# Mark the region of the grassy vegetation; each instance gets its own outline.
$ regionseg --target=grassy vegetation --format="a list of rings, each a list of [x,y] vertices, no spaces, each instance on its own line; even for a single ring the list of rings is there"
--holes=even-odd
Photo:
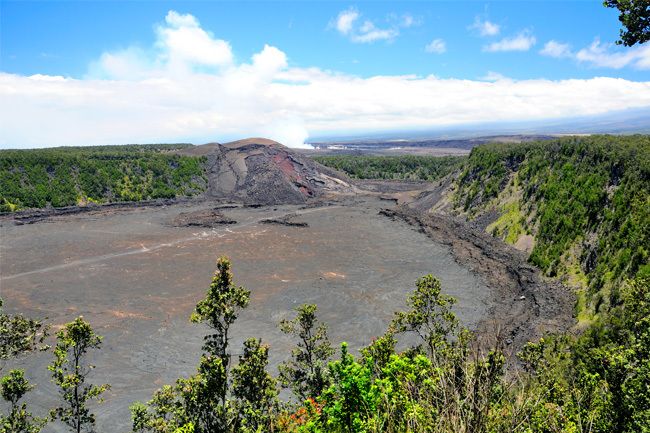
[[[552,277],[564,274],[577,265],[580,269],[575,274],[587,275],[589,291],[587,297],[594,311],[618,303],[620,294],[616,288],[622,279],[650,274],[650,136],[606,136],[570,137],[549,141],[520,144],[491,144],[473,149],[458,180],[455,201],[457,209],[466,212],[470,218],[487,209],[496,208],[503,214],[495,227],[509,226],[517,233],[532,232],[535,237],[535,245],[529,259]],[[507,188],[513,184],[513,179],[518,182],[519,198],[505,207],[501,203]],[[502,232],[507,240],[516,241],[512,230]]]
[[[26,208],[60,207],[79,204],[142,200],[194,195],[205,189],[206,180],[204,176],[201,158],[175,155],[171,151],[190,145],[137,145],[59,148],[26,150],[0,150],[0,211],[14,211]]]
[[[344,172],[353,178],[364,179],[405,180],[434,181],[443,177],[458,168],[465,157],[447,156],[443,157],[406,155],[400,156],[372,156],[339,155],[335,156],[318,156],[313,159],[322,164]]]

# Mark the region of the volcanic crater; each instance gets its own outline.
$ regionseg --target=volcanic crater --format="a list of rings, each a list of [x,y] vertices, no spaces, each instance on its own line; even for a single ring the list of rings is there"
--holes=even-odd
[[[129,405],[136,400],[148,400],[155,388],[195,372],[206,328],[188,323],[188,317],[209,286],[217,256],[226,255],[232,259],[236,281],[252,291],[251,304],[234,325],[232,346],[236,351],[245,337],[258,336],[271,345],[270,358],[272,369],[289,356],[293,342],[278,330],[278,321],[291,316],[291,309],[303,303],[317,303],[320,318],[329,324],[334,345],[347,341],[354,352],[384,332],[395,311],[401,310],[417,278],[430,272],[440,278],[444,291],[458,299],[456,311],[463,324],[487,338],[498,330],[506,336],[514,353],[526,341],[570,326],[572,300],[563,287],[545,282],[519,252],[481,232],[442,215],[430,215],[407,204],[416,202],[426,185],[394,182],[359,183],[271,140],[255,138],[224,144],[213,143],[186,149],[180,153],[207,157],[208,191],[198,200],[137,203],[90,208],[54,209],[0,216],[0,284],[7,311],[42,318],[57,327],[82,314],[104,338],[103,348],[91,356],[96,366],[90,381],[113,384],[104,404],[96,408],[99,431],[125,431],[129,429]],[[52,353],[43,352],[18,361],[38,387],[31,393],[38,413],[49,409],[58,397],[46,368]]]

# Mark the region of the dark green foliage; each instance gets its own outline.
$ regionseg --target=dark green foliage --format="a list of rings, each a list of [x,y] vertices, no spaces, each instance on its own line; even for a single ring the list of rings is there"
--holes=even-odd
[[[188,386],[190,379],[185,380],[179,380],[175,386],[165,385],[154,393],[151,400],[146,404],[138,402],[134,403],[130,408],[132,419],[133,432],[175,433],[184,427],[190,427],[194,430],[194,425],[187,417],[188,408],[194,409],[198,406],[206,407],[210,403],[202,400],[200,401],[193,400],[193,396],[197,396],[197,393],[191,392],[195,390]],[[210,415],[211,411],[205,414]]]
[[[380,337],[373,340],[371,344],[361,349],[361,353],[364,358],[372,360],[373,375],[377,376],[390,362],[390,358],[395,352],[397,341],[395,337],[395,330],[389,329],[385,334]]]
[[[8,375],[0,379],[0,392],[4,400],[9,403],[9,412],[7,416],[0,415],[0,433],[38,433],[43,428],[48,419],[35,417],[28,411],[26,403],[19,403],[25,394],[31,390],[34,386],[27,381],[22,370],[11,370]]]
[[[409,180],[434,181],[443,177],[456,169],[465,158],[461,157],[447,156],[443,157],[406,155],[400,156],[368,156],[341,155],[337,156],[319,156],[314,158],[317,162],[344,172],[353,178],[364,179]]]
[[[226,400],[226,394],[228,390],[228,371],[222,357],[211,355],[204,355],[201,359],[197,374],[187,379],[179,379],[176,386],[176,390],[182,403],[182,409],[176,411],[174,421],[179,427],[191,424],[196,432],[228,431],[233,422],[234,417],[230,402]]]
[[[398,314],[392,327],[401,332],[412,331],[420,335],[424,343],[402,353],[396,353],[394,349],[396,341],[391,331],[363,350],[358,360],[348,352],[346,343],[342,344],[340,360],[329,363],[331,383],[317,400],[317,412],[307,410],[315,404],[312,400],[306,401],[301,417],[283,431],[320,432],[456,432],[479,433],[487,431],[491,419],[495,418],[492,409],[502,403],[504,395],[504,357],[498,348],[473,359],[469,358],[469,342],[467,331],[460,328],[456,317],[449,309],[454,300],[441,293],[438,280],[429,275],[418,280],[416,290],[409,298],[410,311]]]
[[[71,322],[66,324],[64,328],[57,333],[57,344],[54,350],[54,362],[47,367],[52,373],[53,382],[58,385],[63,404],[50,412],[53,420],[59,419],[64,423],[74,432],[80,433],[81,431],[92,430],[95,424],[95,416],[86,405],[89,401],[101,398],[101,394],[110,388],[108,384],[100,385],[86,384],[87,376],[95,366],[87,365],[86,359],[88,350],[101,348],[101,337],[94,332],[89,324],[80,317]]]
[[[416,283],[416,290],[407,298],[407,304],[410,310],[406,312],[398,312],[391,325],[391,329],[397,333],[411,332],[416,334],[422,342],[427,355],[431,358],[446,351],[450,344],[449,339],[456,337],[459,327],[459,323],[451,308],[456,302],[455,298],[442,294],[440,281],[432,275],[427,275],[418,279]]]
[[[295,395],[302,400],[317,397],[328,384],[326,362],[334,352],[327,336],[327,326],[319,322],[316,316],[317,306],[313,304],[304,304],[295,309],[297,316],[292,320],[283,320],[280,324],[280,328],[284,333],[296,336],[299,340],[296,347],[292,351],[292,359],[279,366],[280,376],[279,378],[282,386],[291,388]]]
[[[239,430],[243,433],[247,432],[270,431],[269,427],[273,421],[277,404],[277,392],[276,381],[266,370],[268,363],[268,354],[269,346],[261,344],[261,340],[250,338],[244,342],[244,352],[239,358],[239,364],[232,369],[232,394],[237,405]]]
[[[553,277],[563,272],[562,263],[563,256],[577,242],[582,253],[578,259],[583,272],[588,276],[594,310],[603,302],[614,305],[617,301],[616,291],[612,291],[611,298],[604,300],[599,292],[604,286],[619,283],[625,278],[633,278],[638,272],[647,272],[650,256],[650,136],[607,136],[569,137],[550,141],[516,144],[491,144],[473,149],[458,182],[458,190],[455,197],[455,204],[471,216],[487,208],[515,174],[522,190],[519,206],[526,212],[530,220],[527,228],[535,234],[535,245],[529,260]]]
[[[194,195],[206,189],[201,158],[176,155],[169,151],[186,146],[182,145],[128,145],[122,146],[73,147],[27,150],[0,150],[0,213],[27,208],[59,207],[80,204],[131,201]]]
[[[131,408],[134,432],[172,433],[253,432],[270,431],[277,405],[277,393],[275,379],[265,371],[268,361],[268,347],[255,338],[245,341],[243,354],[239,358],[239,363],[230,370],[229,333],[230,326],[235,322],[240,311],[248,305],[250,292],[244,288],[234,285],[229,260],[222,256],[217,262],[217,268],[205,298],[198,303],[191,317],[191,322],[207,324],[215,333],[205,336],[204,352],[196,374],[186,379],[177,379],[175,386],[165,386],[156,392],[149,404],[135,403]]]
[[[133,432],[176,433],[183,431],[200,433],[221,432],[234,432],[238,423],[238,411],[232,400],[221,398],[228,389],[228,373],[220,357],[209,355],[203,355],[196,374],[187,378],[178,379],[174,385],[166,385],[155,392],[151,400],[146,404],[136,402],[130,407],[132,418]]]
[[[37,350],[46,350],[50,347],[45,345],[44,341],[48,334],[49,326],[45,325],[40,321],[24,317],[23,315],[7,315],[3,309],[4,302],[0,297],[0,371],[4,366],[4,361]],[[26,404],[19,401],[35,386],[30,384],[24,376],[24,370],[11,370],[8,374],[0,379],[0,392],[3,398],[9,405],[9,411],[7,415],[0,415],[0,433],[38,433],[47,422],[47,418],[34,417],[29,411]]]
[[[620,13],[619,20],[623,27],[620,31],[620,40],[616,43],[628,46],[632,46],[638,43],[641,44],[650,40],[650,2],[647,0],[605,0],[603,3],[606,7],[618,9]]]
[[[239,311],[247,307],[250,299],[250,292],[242,287],[234,285],[230,261],[225,257],[221,257],[217,262],[217,267],[205,299],[201,300],[197,305],[190,319],[194,323],[205,323],[216,332],[205,337],[204,350],[208,353],[222,358],[226,369],[229,361],[229,354],[227,350],[229,339],[229,328],[237,318]]]
[[[536,431],[567,431],[639,433],[650,433],[650,278],[637,278],[624,286],[621,296],[622,303],[598,319],[579,337],[564,335],[548,337],[535,344],[530,343],[520,356],[531,373],[521,391],[531,399],[539,400],[538,406],[527,408],[529,417]]]
[[[419,279],[407,302],[409,310],[397,314],[387,333],[362,350],[359,358],[349,354],[346,343],[341,344],[341,359],[328,363],[327,385],[297,404],[278,404],[275,379],[268,373],[268,347],[255,338],[246,341],[238,363],[229,372],[221,357],[209,352],[202,357],[197,374],[160,389],[146,406],[138,402],[131,407],[134,432],[176,433],[209,432],[395,433],[410,432],[457,433],[570,433],[650,432],[650,278],[638,278],[623,285],[620,290],[622,303],[601,316],[579,337],[568,334],[548,337],[525,348],[520,355],[523,368],[518,374],[506,375],[503,348],[499,341],[486,349],[474,344],[471,333],[461,327],[451,308],[456,300],[443,294],[439,281],[430,274]],[[245,303],[235,300],[248,298],[246,290],[233,285],[229,262],[222,257],[207,297],[198,304],[194,317],[224,327],[224,323],[232,324]],[[315,347],[327,340],[314,337],[322,327],[316,320],[314,304],[298,307],[296,319],[283,322],[283,328],[300,338],[300,363],[295,356],[287,365],[307,370],[309,366],[305,354],[305,340]],[[401,353],[396,352],[397,337],[407,332],[418,334],[421,342]],[[303,374],[297,384],[300,390],[306,389]],[[330,345],[326,343],[324,353],[331,353]],[[227,354],[227,338],[222,353]]]
[[[4,301],[0,297],[0,370],[2,369],[4,361],[10,358],[35,350],[44,350],[48,348],[43,343],[49,329],[50,328],[41,322],[33,319],[27,318],[22,315],[9,315],[5,313],[3,309]]]
[[[504,369],[505,358],[499,343],[487,352],[471,346],[464,330],[459,329],[454,343],[436,346],[434,356],[424,356],[419,350],[394,353],[391,338],[385,336],[372,350],[363,350],[360,358],[353,357],[343,343],[340,360],[330,363],[331,384],[316,401],[309,400],[290,418],[279,417],[280,432],[338,432],[535,433],[611,433],[650,433],[650,279],[638,278],[625,284],[621,290],[622,304],[601,317],[580,336],[568,334],[548,337],[526,347],[520,355],[525,371],[507,376]],[[448,332],[456,327],[454,314],[439,314],[420,303],[407,314],[420,311],[423,316],[430,315],[441,320],[435,341],[449,341],[451,336]],[[372,356],[378,353],[390,353],[386,362],[376,362]],[[415,292],[412,298],[423,298]]]

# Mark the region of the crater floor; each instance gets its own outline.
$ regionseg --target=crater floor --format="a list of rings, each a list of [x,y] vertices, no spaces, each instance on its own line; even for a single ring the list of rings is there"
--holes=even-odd
[[[371,197],[356,197],[318,207],[293,206],[220,208],[224,216],[238,223],[214,227],[174,227],[172,222],[180,213],[211,209],[217,204],[178,204],[162,207],[100,210],[81,214],[50,218],[37,224],[15,225],[8,220],[2,221],[0,245],[0,291],[9,312],[19,312],[35,317],[44,317],[56,327],[82,314],[104,338],[102,349],[94,354],[92,361],[98,366],[89,379],[94,383],[109,382],[112,386],[104,404],[96,407],[99,431],[114,432],[130,430],[129,404],[137,400],[147,401],[155,389],[180,377],[195,373],[205,328],[187,321],[192,309],[208,288],[218,255],[231,257],[236,282],[252,290],[251,304],[234,325],[233,352],[238,354],[242,339],[255,335],[271,345],[271,363],[274,367],[289,356],[292,343],[276,326],[281,319],[290,317],[292,308],[306,302],[318,304],[320,318],[329,324],[330,336],[336,346],[345,339],[355,351],[385,331],[394,311],[401,309],[417,278],[431,272],[441,279],[445,292],[458,298],[457,313],[466,326],[474,327],[486,317],[493,293],[477,275],[456,263],[448,247],[438,243],[405,223],[378,214],[378,210],[393,204]],[[46,368],[52,356],[48,351],[17,360],[37,386],[31,395],[34,411],[41,416],[58,398]],[[306,227],[259,222],[265,219],[280,219],[292,213],[291,221],[308,223]],[[62,426],[51,424],[47,431],[64,431]]]

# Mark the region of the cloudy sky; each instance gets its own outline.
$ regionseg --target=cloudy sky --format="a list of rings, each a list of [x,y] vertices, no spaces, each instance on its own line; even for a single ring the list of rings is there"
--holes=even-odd
[[[0,144],[2,148],[131,143],[224,141],[249,136],[266,136],[297,147],[312,135],[350,135],[410,128],[435,128],[479,123],[532,121],[595,115],[621,110],[650,107],[650,44],[628,48],[614,45],[619,27],[616,11],[602,7],[602,1],[466,2],[236,2],[22,2],[1,0],[0,5]]]

